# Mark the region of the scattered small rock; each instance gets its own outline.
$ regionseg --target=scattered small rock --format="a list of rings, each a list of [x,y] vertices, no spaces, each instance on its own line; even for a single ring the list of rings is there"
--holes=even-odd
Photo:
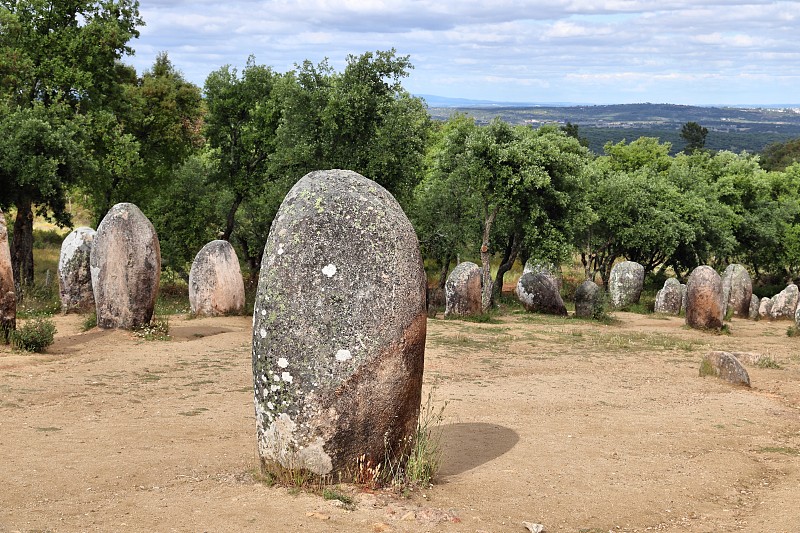
[[[328,520],[330,519],[330,515],[318,512],[307,512],[306,515],[307,517],[314,518],[320,520]]]
[[[527,522],[523,522],[523,526],[528,529],[531,533],[543,533],[545,530],[543,525],[542,524]]]

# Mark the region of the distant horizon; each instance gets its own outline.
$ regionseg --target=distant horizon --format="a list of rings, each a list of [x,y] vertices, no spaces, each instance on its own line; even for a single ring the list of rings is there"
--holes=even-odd
[[[758,108],[769,109],[800,109],[800,103],[758,104],[681,104],[670,102],[653,102],[645,101],[614,103],[570,102],[516,101],[498,101],[487,99],[476,99],[426,94],[413,94],[413,96],[424,99],[431,107],[461,107],[456,104],[463,104],[464,107],[477,107],[482,105],[496,107],[566,107],[599,106],[651,105],[669,105],[685,107],[727,108],[744,109]],[[448,104],[446,105],[430,105],[429,100]]]

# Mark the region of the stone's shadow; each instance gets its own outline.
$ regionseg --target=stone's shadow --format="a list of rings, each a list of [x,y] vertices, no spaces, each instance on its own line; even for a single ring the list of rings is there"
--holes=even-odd
[[[171,326],[169,330],[169,334],[173,341],[183,342],[188,341],[194,341],[203,338],[230,332],[237,331],[229,328],[202,325],[192,326]]]
[[[512,449],[519,440],[519,435],[511,429],[499,425],[486,423],[457,423],[442,426],[441,441],[443,453],[439,476],[444,477],[457,475],[477,467],[503,455]]]
[[[115,330],[110,329],[106,330],[98,328],[95,328],[86,332],[62,337],[56,337],[53,344],[46,350],[46,354],[68,354],[76,351],[75,347],[81,345],[89,343],[114,334]]]

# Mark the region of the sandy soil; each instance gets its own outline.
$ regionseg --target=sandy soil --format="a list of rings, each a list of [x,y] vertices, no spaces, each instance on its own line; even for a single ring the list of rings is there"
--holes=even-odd
[[[447,402],[442,435],[445,458],[436,485],[407,496],[345,488],[356,495],[355,510],[341,508],[315,494],[268,486],[254,479],[256,460],[249,347],[250,317],[187,320],[171,317],[172,341],[147,341],[121,331],[80,331],[81,317],[56,317],[58,338],[46,355],[22,355],[0,346],[0,531],[189,531],[524,532],[522,521],[542,523],[548,532],[667,531],[710,532],[800,532],[800,339],[786,337],[787,324],[733,320],[729,337],[687,330],[680,319],[617,313],[619,323],[610,325],[521,314],[506,315],[497,325],[430,319],[425,382],[437,405]],[[782,368],[747,367],[754,387],[748,390],[698,375],[700,357],[712,348],[753,352],[773,358]]]

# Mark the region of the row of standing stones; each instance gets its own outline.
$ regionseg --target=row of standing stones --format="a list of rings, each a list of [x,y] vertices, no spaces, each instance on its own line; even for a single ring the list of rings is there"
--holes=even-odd
[[[662,289],[657,291],[654,312],[675,315],[685,312],[686,322],[690,327],[701,329],[721,329],[729,307],[734,316],[755,319],[760,317],[772,319],[793,318],[800,328],[800,308],[798,304],[798,286],[790,284],[776,296],[759,300],[752,292],[752,281],[745,267],[738,264],[728,265],[722,277],[710,266],[698,266],[690,275],[685,285],[674,278],[667,279]],[[527,311],[566,316],[567,311],[560,293],[561,281],[555,265],[528,262],[516,287],[516,295]],[[481,268],[472,262],[462,262],[452,271],[445,284],[445,317],[474,315],[481,312]],[[624,261],[613,266],[610,276],[608,289],[611,308],[622,309],[639,302],[644,283],[644,267],[636,262]],[[604,296],[603,290],[591,280],[586,280],[578,287],[575,294],[575,315],[579,317],[596,318],[603,312]]]
[[[380,185],[352,171],[332,170],[308,173],[288,192],[274,220],[265,247],[253,314],[252,362],[258,447],[263,471],[304,470],[320,476],[351,475],[365,479],[377,475],[386,460],[396,463],[406,457],[416,432],[420,406],[426,334],[426,278],[415,230],[395,199]],[[62,300],[65,311],[95,307],[100,328],[136,328],[152,318],[160,273],[160,249],[155,230],[143,214],[133,204],[119,204],[111,210],[95,231],[80,227],[66,238],[59,263]],[[237,312],[244,304],[243,285],[235,253],[226,241],[213,241],[199,252],[190,272],[190,297],[193,313],[219,314]],[[2,271],[3,295],[14,290],[6,288],[7,275]]]

